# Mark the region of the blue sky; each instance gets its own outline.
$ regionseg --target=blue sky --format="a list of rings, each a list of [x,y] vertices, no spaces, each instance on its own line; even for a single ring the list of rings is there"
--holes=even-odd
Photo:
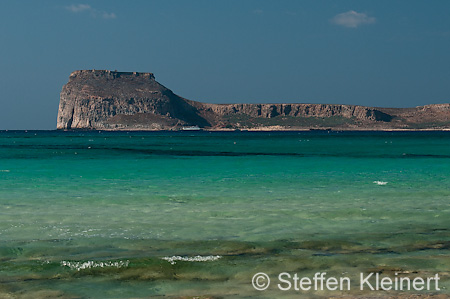
[[[450,1],[374,1],[265,0],[181,1],[174,0],[120,1],[10,1],[0,1],[0,129],[55,129],[60,90],[72,71],[80,69],[104,69],[126,71],[153,72],[158,81],[181,96],[193,100],[217,103],[244,102],[248,103],[291,102],[352,104],[387,107],[411,107],[425,104],[450,102]]]

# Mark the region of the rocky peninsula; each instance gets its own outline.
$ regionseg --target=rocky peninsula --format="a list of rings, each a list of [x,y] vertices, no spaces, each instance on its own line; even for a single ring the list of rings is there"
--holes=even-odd
[[[422,106],[411,108],[380,108],[351,105],[323,104],[212,104],[189,100],[179,96],[156,81],[153,73],[122,72],[103,70],[80,70],[71,73],[68,83],[62,87],[57,122],[57,129],[62,130],[181,130],[187,127],[201,128],[207,130],[358,130],[443,130],[450,129],[450,104],[439,104]]]

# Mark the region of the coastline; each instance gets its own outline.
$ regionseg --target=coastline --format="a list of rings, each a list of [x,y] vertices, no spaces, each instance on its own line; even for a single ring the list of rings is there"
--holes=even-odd
[[[262,127],[260,128],[239,129],[217,128],[201,128],[201,130],[196,130],[168,129],[164,130],[158,129],[148,129],[130,128],[121,130],[113,129],[67,129],[45,130],[41,131],[51,131],[74,132],[82,131],[84,132],[95,131],[118,132],[191,132],[202,132],[200,131],[209,132],[315,132],[323,131],[336,132],[405,132],[446,132],[450,131],[450,128],[437,128],[415,129],[407,129],[409,128],[401,129],[396,128],[388,129],[366,128],[334,128],[330,129],[326,128],[286,128],[282,129],[280,128]]]

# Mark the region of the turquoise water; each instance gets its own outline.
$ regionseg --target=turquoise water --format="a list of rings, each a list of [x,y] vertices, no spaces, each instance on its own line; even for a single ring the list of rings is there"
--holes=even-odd
[[[279,272],[287,272],[311,277],[317,272],[326,272],[330,275],[352,277],[352,291],[312,291],[300,293],[304,298],[349,295],[410,294],[406,292],[359,291],[356,279],[362,273],[376,272],[392,277],[397,273],[409,277],[441,275],[441,291],[415,292],[422,294],[450,294],[450,132],[387,133],[325,132],[120,132],[2,131],[0,137],[0,297],[60,298],[146,298],[157,296],[267,297],[298,296],[296,291],[280,292],[273,283],[266,291],[255,291],[250,282],[256,272],[266,272],[274,282]]]

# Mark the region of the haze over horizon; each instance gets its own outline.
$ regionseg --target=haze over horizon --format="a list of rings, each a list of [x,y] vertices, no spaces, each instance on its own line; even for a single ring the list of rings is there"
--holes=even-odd
[[[3,1],[0,5],[1,71],[0,75],[1,89],[0,129],[55,129],[60,92],[72,71],[83,69],[100,69],[124,71],[150,72],[155,74],[156,80],[177,94],[191,100],[214,103],[313,103],[346,104],[383,107],[405,107],[450,102],[450,1],[368,1],[364,0],[322,1],[267,0],[187,1],[75,1],[57,0],[25,1]]]

